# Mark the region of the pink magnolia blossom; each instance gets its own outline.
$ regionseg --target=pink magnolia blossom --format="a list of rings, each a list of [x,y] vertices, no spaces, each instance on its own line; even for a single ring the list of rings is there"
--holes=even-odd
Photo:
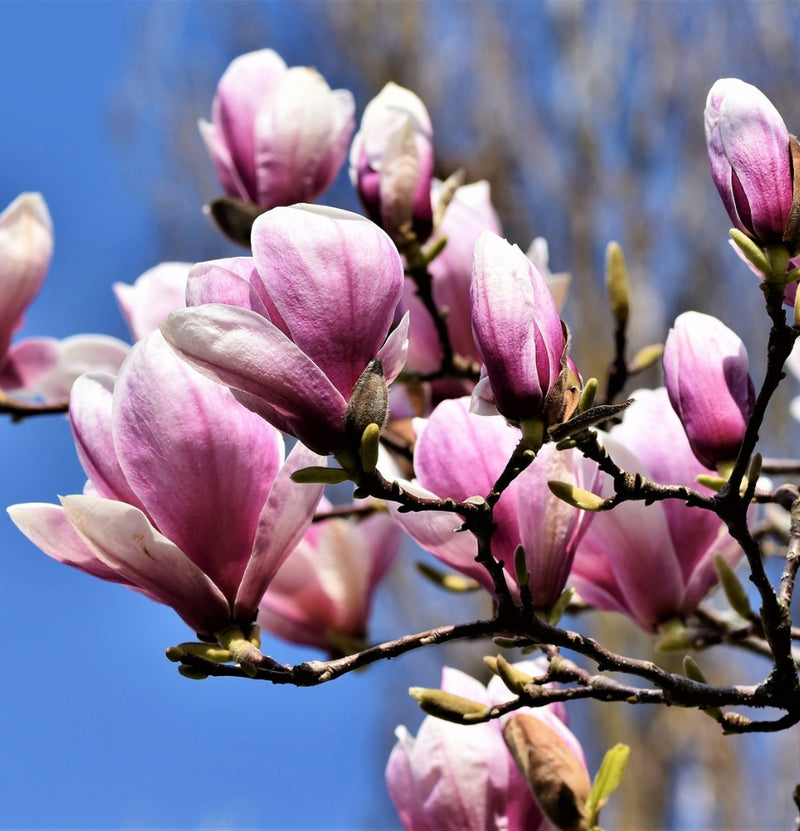
[[[519,544],[524,547],[534,605],[548,609],[558,598],[566,583],[575,549],[585,529],[587,519],[584,513],[556,498],[546,485],[549,479],[585,486],[576,476],[576,459],[572,451],[557,451],[553,445],[545,444],[534,462],[503,492],[493,511],[497,527],[492,538],[492,552],[504,565],[507,583],[514,595],[518,589],[513,573],[514,552]],[[440,403],[427,421],[416,421],[418,437],[415,455],[416,484],[408,486],[416,492],[462,500],[475,496],[486,496],[503,470],[520,438],[520,432],[499,416],[482,417],[468,412],[469,399],[464,398]],[[489,591],[494,591],[487,569],[475,562],[477,544],[474,535],[456,532],[463,522],[459,516],[443,512],[398,512],[390,506],[396,519],[420,545],[447,565],[477,581]]]
[[[389,335],[402,288],[403,270],[399,255],[387,235],[366,218],[341,210],[308,206],[296,206],[271,210],[254,221],[252,236],[253,256],[200,264],[191,273],[186,296],[191,304],[204,303],[172,313],[162,330],[179,354],[206,375],[232,388],[237,399],[282,430],[295,436],[316,451],[325,454],[351,447],[354,440],[346,428],[345,419],[355,386],[363,374],[379,373],[375,359],[381,362],[385,383],[393,381],[404,364],[407,345],[407,318]],[[382,423],[385,411],[366,414],[370,420]]]
[[[117,339],[101,335],[77,335],[60,341],[50,337],[30,337],[11,344],[12,335],[22,326],[24,311],[40,290],[49,266],[53,249],[53,227],[47,207],[40,194],[26,193],[18,197],[0,216],[0,359],[0,389],[28,398],[35,398],[48,402],[66,401],[73,381],[84,371],[116,371],[127,354],[128,346]]]
[[[482,360],[473,339],[470,297],[474,243],[485,229],[500,234],[500,223],[491,201],[488,181],[481,181],[459,187],[431,239],[432,243],[442,238],[447,240],[445,248],[428,266],[432,279],[433,298],[438,308],[447,310],[446,323],[450,341],[456,353],[478,363]],[[408,366],[410,370],[422,373],[434,372],[439,367],[442,355],[440,342],[430,315],[416,295],[413,281],[405,281],[402,307],[410,311]],[[435,179],[431,196],[433,201],[438,201],[442,183]]]
[[[781,243],[792,205],[792,171],[789,149],[789,133],[782,118],[774,106],[759,89],[736,78],[725,78],[715,82],[708,94],[705,111],[705,129],[712,177],[734,226],[763,245]]]
[[[404,726],[396,730],[398,741],[391,753],[386,770],[387,787],[404,828],[408,831],[552,831],[556,828],[546,819],[504,742],[502,732],[503,719],[464,727],[429,716],[423,720],[416,737],[412,737]],[[493,705],[509,700],[512,696],[497,676],[485,687],[461,671],[445,667],[442,674],[442,689],[478,702]],[[584,768],[585,762],[580,745],[564,723],[564,707],[550,705],[540,708],[523,708],[517,711],[540,719],[562,739]],[[515,666],[532,675],[542,674],[542,667],[529,660]]]
[[[616,610],[626,614],[646,630],[655,631],[664,622],[690,614],[718,580],[713,558],[719,553],[733,566],[742,554],[738,546],[728,534],[723,523],[710,511],[688,506],[678,500],[667,500],[647,505],[642,502],[624,502],[610,511],[595,514],[577,549],[570,579],[585,601],[601,609]],[[683,485],[697,488],[696,475],[710,473],[695,459],[678,418],[670,407],[666,390],[639,390],[633,394],[634,400],[621,425],[614,427],[603,443],[615,462],[629,472],[637,472],[660,484]],[[613,495],[613,483],[603,474],[603,496]]]
[[[748,371],[748,358],[745,346],[736,334],[713,316],[691,311],[678,316],[666,340],[663,359],[665,381],[671,403],[682,424],[694,453],[703,465],[713,469],[720,463],[733,461],[737,457],[755,401],[754,385]]]
[[[182,262],[163,262],[140,275],[132,285],[119,282],[113,284],[114,292],[126,322],[134,338],[138,340],[158,328],[167,318],[170,312],[185,306],[186,285],[191,264]]]
[[[334,654],[340,654],[365,645],[373,595],[399,554],[402,531],[384,511],[361,520],[336,518],[313,523],[300,543],[279,570],[262,600],[258,621],[262,628],[291,642],[315,646]],[[331,507],[324,502],[319,507],[323,511]]]
[[[485,374],[473,393],[474,406],[481,412],[497,411],[513,422],[542,418],[548,393],[556,383],[562,368],[566,347],[566,339],[555,302],[544,280],[532,263],[518,247],[487,231],[480,236],[475,246],[471,295],[473,335],[485,368]]]
[[[239,56],[233,61],[220,79],[212,107],[212,122],[199,121],[200,132],[227,195],[268,209],[280,205],[312,201],[329,187],[345,160],[350,139],[354,129],[354,102],[351,92],[344,90],[332,90],[315,70],[304,67],[287,68],[283,60],[272,50],[264,49]]]
[[[308,526],[322,486],[296,485],[288,478],[293,469],[319,460],[299,444],[284,465],[282,439],[275,429],[237,403],[228,390],[199,375],[176,356],[157,331],[135,344],[116,378],[102,373],[81,376],[72,389],[70,416],[78,454],[89,479],[84,494],[64,497],[61,506],[34,503],[11,506],[8,511],[16,525],[49,556],[99,577],[124,584],[174,608],[191,628],[209,636],[233,623],[246,627],[253,621],[265,589]]]
[[[433,214],[431,200],[431,188],[433,169],[432,125],[424,103],[412,92],[391,82],[366,106],[359,131],[354,138],[350,154],[350,174],[351,180],[368,215],[389,234],[401,249],[412,229],[418,241],[424,242],[431,234]]]

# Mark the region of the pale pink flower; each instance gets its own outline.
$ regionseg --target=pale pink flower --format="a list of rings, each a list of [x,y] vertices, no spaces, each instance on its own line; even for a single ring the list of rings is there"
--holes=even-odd
[[[255,221],[252,234],[253,256],[197,265],[190,276],[187,294],[190,303],[204,303],[172,313],[163,328],[166,338],[185,360],[213,379],[232,388],[237,399],[282,430],[295,436],[319,453],[334,453],[352,446],[355,439],[345,427],[345,417],[357,382],[368,368],[375,372],[379,360],[386,384],[395,379],[404,364],[407,345],[407,318],[389,335],[402,288],[403,270],[399,255],[387,235],[366,218],[341,210],[308,206],[295,206],[270,210]],[[369,415],[381,425],[386,410]]]
[[[258,621],[262,628],[291,642],[315,646],[336,654],[365,645],[374,592],[396,560],[402,538],[401,530],[384,511],[360,520],[353,518],[335,518],[313,523],[299,544],[277,573],[262,601]],[[324,501],[318,509],[323,511],[331,507]]]
[[[284,465],[282,437],[264,421],[240,406],[226,389],[196,373],[175,355],[157,331],[135,344],[115,380],[110,374],[85,374],[73,385],[70,414],[78,454],[89,479],[84,494],[62,498],[62,506],[34,503],[11,506],[8,511],[16,525],[49,556],[107,580],[122,583],[172,607],[198,633],[210,636],[231,624],[250,627],[266,587],[308,527],[322,486],[297,485],[288,478],[295,468],[322,461],[299,445]]]
[[[724,78],[715,82],[708,94],[704,116],[706,136],[712,177],[734,226],[763,245],[781,243],[792,205],[792,171],[789,148],[789,133],[779,112],[764,94],[755,87],[735,78]]]
[[[264,49],[239,56],[233,61],[220,79],[212,107],[212,122],[199,121],[200,132],[227,195],[268,209],[280,205],[313,201],[331,184],[346,158],[348,145],[354,129],[354,102],[351,92],[344,90],[331,90],[323,78],[313,69],[304,67],[287,68],[283,60],[272,50]]]
[[[431,197],[433,163],[432,126],[425,105],[413,92],[390,81],[366,107],[358,133],[354,137],[350,153],[350,178],[369,217],[382,227],[401,248],[412,230],[419,242],[423,242],[431,235],[433,215]]]
[[[140,339],[158,328],[167,318],[169,313],[185,306],[186,285],[191,264],[182,262],[163,262],[140,275],[132,285],[119,282],[114,283],[112,287],[125,320],[135,340]]]
[[[423,721],[415,738],[403,726],[396,728],[398,741],[391,753],[386,770],[387,787],[404,828],[409,831],[554,831],[554,826],[546,819],[506,745],[501,732],[504,719],[469,726],[457,725],[428,715]],[[445,667],[442,674],[442,690],[493,706],[513,697],[496,676],[486,688],[464,672]],[[584,768],[585,762],[580,745],[564,723],[563,705],[536,708],[523,708],[517,711],[540,719],[563,739]],[[533,675],[542,674],[542,665],[529,661],[515,665],[522,671]]]
[[[671,499],[648,504],[638,501],[623,502],[609,511],[595,514],[578,546],[569,583],[576,587],[584,600],[600,609],[617,610],[629,616],[644,629],[654,631],[664,622],[690,614],[719,580],[713,559],[719,553],[733,566],[741,556],[741,549],[728,534],[724,523],[712,512]],[[615,462],[629,472],[638,472],[659,484],[698,487],[696,476],[711,473],[695,458],[679,420],[670,406],[666,390],[640,390],[633,393],[634,404],[627,410],[622,424],[614,427],[603,443]],[[610,478],[603,474],[602,494],[609,497],[614,491]],[[594,463],[584,459],[586,467],[595,468]]]

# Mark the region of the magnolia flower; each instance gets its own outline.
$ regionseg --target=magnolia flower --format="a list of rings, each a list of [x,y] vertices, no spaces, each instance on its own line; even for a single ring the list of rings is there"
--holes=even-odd
[[[623,502],[610,511],[594,514],[588,529],[578,544],[570,579],[584,600],[600,609],[617,610],[629,616],[644,629],[654,631],[664,622],[690,614],[719,579],[713,560],[718,553],[734,566],[742,553],[720,519],[711,512],[671,499],[647,505],[640,501]],[[640,390],[632,394],[636,402],[627,410],[622,424],[615,426],[604,440],[605,447],[616,463],[629,472],[637,472],[660,484],[697,486],[696,476],[710,472],[695,459],[678,418],[670,407],[666,389]],[[602,496],[610,496],[615,492],[610,478],[603,474]],[[594,462],[583,461],[587,467],[594,468]]]
[[[418,242],[424,242],[431,233],[433,216],[431,200],[431,188],[433,165],[432,126],[424,103],[412,92],[391,82],[366,106],[359,131],[354,138],[350,154],[350,178],[368,215],[387,232],[399,247],[403,248],[412,230]]]
[[[268,583],[307,529],[322,486],[296,485],[288,478],[295,468],[319,461],[299,444],[284,465],[282,438],[273,428],[238,404],[229,391],[198,374],[177,357],[157,331],[135,344],[116,378],[102,373],[81,376],[72,389],[70,416],[78,454],[89,479],[84,494],[62,498],[61,505],[23,504],[8,508],[14,524],[49,556],[99,577],[124,584],[174,608],[191,628],[202,635],[212,635],[232,624],[249,628]]]
[[[670,401],[682,424],[695,455],[702,464],[710,468],[736,459],[755,403],[754,385],[748,371],[748,358],[745,346],[735,333],[713,316],[691,311],[678,316],[666,340],[663,358],[665,381]]]
[[[113,284],[113,289],[125,320],[133,336],[137,340],[157,329],[161,323],[165,321],[170,312],[185,306],[186,285],[191,264],[182,262],[163,262],[144,273],[131,285],[118,282]]]
[[[507,718],[465,727],[428,716],[423,721],[415,738],[403,726],[396,729],[398,741],[391,753],[386,770],[387,787],[404,828],[409,831],[554,831],[555,827],[548,821],[519,770],[503,739],[502,728]],[[445,667],[442,674],[442,690],[482,703],[495,705],[510,699],[511,694],[496,676],[486,687],[461,671]],[[574,756],[576,765],[585,772],[585,762],[580,745],[564,723],[564,707],[550,705],[533,709],[523,708],[515,712],[541,720]],[[542,674],[542,667],[529,660],[516,665],[519,670],[533,675]]]
[[[52,222],[45,202],[39,194],[25,193],[16,199],[0,216],[0,389],[30,398],[38,398],[46,402],[61,402],[66,400],[73,381],[84,372],[93,370],[116,372],[127,354],[128,346],[117,339],[101,335],[78,335],[60,341],[49,337],[27,338],[11,344],[12,335],[22,325],[23,313],[40,289],[48,269],[53,249],[53,235]]]
[[[227,195],[266,208],[314,200],[331,184],[346,158],[348,145],[354,129],[354,101],[350,91],[330,89],[325,81],[315,70],[304,67],[287,68],[283,60],[273,50],[266,49],[242,55],[234,60],[220,79],[212,107],[212,124],[200,119],[199,130]]]
[[[261,603],[258,620],[262,628],[291,642],[315,646],[334,654],[345,654],[365,644],[374,591],[386,575],[399,553],[402,536],[400,529],[384,511],[361,520],[336,518],[313,523],[273,580]],[[323,511],[331,507],[324,500],[319,509]]]
[[[554,497],[547,485],[549,479],[585,486],[575,474],[575,458],[572,451],[557,451],[553,445],[545,444],[534,462],[504,490],[494,509],[493,517],[497,526],[491,540],[493,556],[503,562],[507,584],[514,595],[519,593],[513,573],[514,553],[522,545],[530,578],[530,589],[536,607],[549,608],[554,604],[565,586],[575,549],[585,529],[586,514]],[[417,442],[415,453],[416,483],[408,487],[417,493],[461,500],[488,494],[504,469],[520,438],[520,432],[499,416],[481,417],[468,412],[468,398],[440,402],[427,421],[416,420]],[[493,585],[487,570],[475,561],[477,542],[472,534],[456,533],[464,521],[456,514],[441,512],[399,512],[390,505],[394,517],[419,544],[447,565],[475,580],[492,592]]]
[[[555,388],[564,364],[567,342],[556,304],[544,280],[532,263],[518,247],[487,231],[480,236],[475,246],[471,294],[473,335],[485,367],[485,374],[473,393],[473,405],[480,412],[499,412],[513,422],[545,418],[548,393]]]
[[[403,268],[397,251],[386,234],[363,216],[335,209],[295,206],[270,210],[255,221],[252,235],[253,257],[198,264],[190,275],[187,297],[190,303],[205,303],[172,313],[163,328],[166,338],[184,359],[213,379],[232,388],[237,399],[277,427],[293,435],[320,454],[335,453],[357,444],[367,423],[382,424],[385,417],[385,386],[401,372],[407,346],[407,319],[388,335],[403,284]]]
[[[481,181],[459,187],[431,239],[432,243],[442,238],[447,240],[445,248],[428,266],[432,281],[433,299],[438,309],[446,310],[445,320],[450,341],[455,353],[478,363],[482,360],[473,339],[470,294],[474,245],[481,233],[487,229],[500,234],[500,223],[491,201],[488,181]],[[439,368],[442,355],[441,345],[430,314],[416,295],[413,281],[405,281],[402,308],[410,310],[408,368],[419,373],[433,372]],[[442,183],[435,179],[430,199],[438,201]]]
[[[790,136],[782,118],[772,103],[755,87],[733,77],[717,80],[708,94],[705,111],[705,127],[712,177],[734,226],[763,245],[781,243],[792,205],[792,171],[789,148]]]

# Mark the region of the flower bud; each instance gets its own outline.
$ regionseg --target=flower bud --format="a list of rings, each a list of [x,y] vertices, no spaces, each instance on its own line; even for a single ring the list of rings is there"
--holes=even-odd
[[[353,141],[350,156],[350,177],[367,214],[388,233],[401,249],[412,233],[421,244],[431,235],[433,217],[431,194],[433,167],[432,125],[424,103],[412,92],[391,82],[368,104],[363,116],[360,129]]]
[[[734,226],[763,245],[780,244],[783,240],[793,201],[792,174],[789,145],[790,137],[784,122],[774,105],[755,87],[733,77],[716,81],[708,95],[705,111],[705,130],[712,177]]]
[[[665,381],[671,404],[681,421],[695,456],[705,466],[714,469],[720,462],[729,462],[737,457],[755,401],[755,388],[748,372],[748,358],[745,346],[735,333],[713,316],[691,311],[678,316],[666,340],[663,359]]]

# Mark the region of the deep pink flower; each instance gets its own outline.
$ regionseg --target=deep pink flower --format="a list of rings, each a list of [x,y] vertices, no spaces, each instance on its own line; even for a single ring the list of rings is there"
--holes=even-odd
[[[8,511],[16,525],[49,556],[105,579],[122,583],[172,607],[196,632],[211,635],[233,623],[249,628],[268,583],[307,529],[322,486],[296,485],[288,478],[294,469],[321,461],[299,444],[284,466],[282,439],[276,430],[238,404],[228,390],[199,375],[176,356],[157,331],[135,344],[116,379],[107,374],[84,375],[74,384],[69,411],[78,453],[89,480],[84,494],[62,498],[62,506],[35,503],[12,506]]]
[[[327,454],[353,446],[343,421],[355,386],[371,361],[379,358],[386,383],[393,381],[404,364],[407,341],[407,319],[389,334],[403,282],[403,267],[395,247],[385,233],[364,217],[340,210],[310,206],[277,208],[258,217],[252,228],[253,257],[199,264],[190,275],[187,297],[190,303],[205,303],[172,313],[164,327],[165,336],[181,356],[214,380],[231,387],[239,400],[276,426],[293,435],[318,452]]]
[[[719,553],[732,565],[741,557],[741,551],[719,518],[710,511],[688,506],[677,500],[667,500],[647,505],[643,502],[624,502],[610,511],[595,514],[578,546],[569,583],[575,585],[583,599],[598,608],[621,611],[645,629],[654,631],[664,622],[690,614],[718,580],[713,558]],[[689,486],[697,489],[696,475],[710,473],[695,458],[679,421],[669,404],[666,389],[640,390],[632,394],[635,402],[626,413],[622,424],[613,428],[603,442],[614,461],[627,471],[638,472],[660,484]],[[611,496],[614,491],[612,481],[603,473],[603,496]],[[594,463],[584,460],[586,467],[595,468]]]
[[[495,507],[493,516],[497,526],[492,539],[492,550],[496,558],[504,563],[507,582],[513,594],[519,593],[513,574],[514,553],[519,544],[524,547],[534,605],[544,608],[552,606],[564,588],[576,546],[585,528],[586,514],[556,498],[547,487],[548,479],[583,485],[576,477],[573,451],[557,451],[553,445],[545,444],[536,459],[503,493]],[[499,416],[479,416],[468,412],[469,399],[462,399],[441,402],[426,421],[416,421],[418,436],[415,455],[415,469],[419,488],[438,497],[464,500],[473,496],[486,496],[503,470],[520,438],[520,432]],[[456,533],[463,521],[457,515],[441,512],[398,512],[390,505],[394,516],[419,544],[447,565],[476,580],[488,590],[493,591],[492,582],[485,568],[475,562],[477,543],[472,534]]]
[[[348,145],[354,129],[354,103],[351,92],[344,90],[331,91],[324,79],[313,69],[302,67],[289,68],[273,50],[265,49],[242,55],[234,60],[220,79],[212,108],[212,123],[199,121],[200,132],[216,168],[219,179],[228,195],[267,209],[280,205],[312,201],[329,187],[346,158]]]
[[[361,520],[338,518],[312,523],[302,540],[277,573],[262,601],[258,621],[263,628],[293,643],[313,645],[336,655],[365,645],[373,595],[399,554],[402,531],[384,511]],[[320,511],[331,506],[321,503]]]
[[[694,452],[700,462],[707,467],[714,468],[720,463],[731,462],[737,457],[755,402],[754,386],[748,371],[748,358],[745,346],[736,334],[717,319],[709,315],[691,311],[678,316],[666,340],[663,359],[665,381],[671,403],[681,422]]]
[[[350,178],[368,215],[385,230],[402,249],[412,229],[419,242],[424,242],[431,234],[433,214],[431,200],[433,165],[432,125],[424,103],[412,92],[391,82],[366,106],[359,131],[354,138],[350,153]]]
[[[734,77],[717,80],[708,94],[705,111],[705,131],[713,180],[734,226],[763,245],[781,243],[792,204],[792,172],[789,149],[789,133],[781,116],[766,96],[755,87]]]
[[[391,753],[386,770],[387,786],[405,831],[543,831],[555,828],[546,819],[505,744],[502,734],[503,719],[464,727],[429,716],[423,720],[416,737],[412,737],[404,726],[396,730],[398,741]],[[511,699],[511,694],[495,676],[486,688],[465,673],[445,667],[442,674],[442,689],[480,703],[497,704]],[[560,737],[573,752],[579,764],[586,767],[580,745],[564,723],[564,708],[551,705],[535,709],[523,708],[517,711],[541,720]],[[542,674],[543,667],[531,661],[515,665],[521,670],[533,675]]]
[[[471,294],[473,334],[485,367],[485,376],[478,385],[473,396],[474,406],[480,411],[490,411],[490,403],[511,422],[542,418],[546,397],[561,372],[566,340],[555,301],[544,280],[527,256],[516,246],[487,231],[480,236],[475,246]]]

